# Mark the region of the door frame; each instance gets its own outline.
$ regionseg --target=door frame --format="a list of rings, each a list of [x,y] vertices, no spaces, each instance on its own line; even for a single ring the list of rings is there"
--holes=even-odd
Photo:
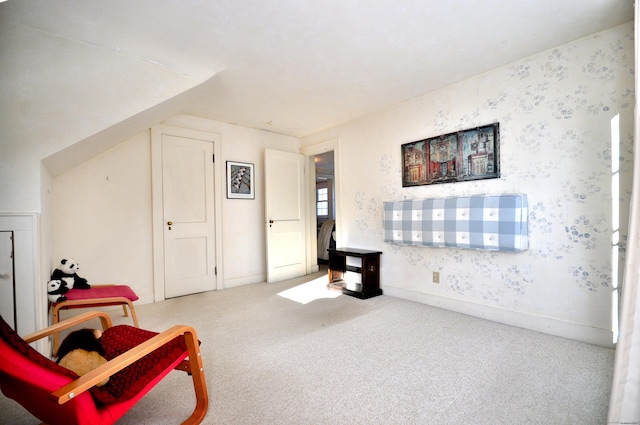
[[[38,235],[41,214],[33,213],[0,213],[0,231],[13,231],[14,265],[13,271],[15,286],[16,312],[17,320],[16,329],[21,335],[32,333],[48,325],[48,301],[46,295],[46,282],[48,282],[48,276],[42,279],[42,275],[37,265],[37,254],[41,245]],[[46,340],[39,340],[36,344],[37,349],[46,349]]]
[[[308,192],[307,207],[307,274],[314,273],[319,270],[317,259],[317,224],[315,195],[316,177],[314,157],[317,155],[332,151],[334,152],[334,187],[336,234],[335,240],[337,245],[340,245],[342,230],[342,211],[341,207],[342,203],[342,199],[340,157],[340,139],[336,138],[331,140],[303,147],[300,152],[306,157],[308,169],[307,194]]]
[[[221,138],[218,134],[163,124],[159,124],[151,128],[151,172],[152,194],[152,222],[153,248],[154,302],[165,300],[164,241],[163,190],[162,167],[162,135],[167,134],[213,142],[214,157],[218,161],[214,163],[214,201],[216,284],[216,290],[224,289],[222,246],[222,214],[223,172],[224,166],[221,165]]]

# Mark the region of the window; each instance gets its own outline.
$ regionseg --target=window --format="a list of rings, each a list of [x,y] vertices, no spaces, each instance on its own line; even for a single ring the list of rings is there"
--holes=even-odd
[[[328,216],[328,188],[321,188],[317,190],[317,216]]]
[[[332,207],[332,202],[331,189],[330,185],[328,181],[324,182],[318,182],[316,185],[316,214],[318,218],[323,218],[327,219],[332,218],[333,214]]]

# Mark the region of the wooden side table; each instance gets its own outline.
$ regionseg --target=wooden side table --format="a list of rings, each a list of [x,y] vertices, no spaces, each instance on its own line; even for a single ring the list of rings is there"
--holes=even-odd
[[[329,282],[328,287],[341,289],[342,293],[348,295],[363,299],[374,297],[382,294],[383,292],[380,288],[379,272],[381,252],[354,248],[337,248],[333,249],[328,249],[329,255],[329,267],[328,272]],[[361,277],[361,284],[356,286],[355,290],[347,288],[347,282],[345,278],[347,272],[359,273]],[[353,257],[360,258],[362,263],[361,267],[347,265],[347,257]]]

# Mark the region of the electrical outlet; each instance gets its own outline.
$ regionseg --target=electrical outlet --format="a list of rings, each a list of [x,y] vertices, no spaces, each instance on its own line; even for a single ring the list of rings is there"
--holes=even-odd
[[[440,282],[440,273],[436,271],[434,271],[433,274],[433,279],[432,277],[433,283],[439,284]]]

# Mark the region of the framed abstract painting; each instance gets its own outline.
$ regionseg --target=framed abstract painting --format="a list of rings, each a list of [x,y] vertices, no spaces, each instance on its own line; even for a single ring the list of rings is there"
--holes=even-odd
[[[227,198],[232,199],[255,199],[254,166],[255,164],[231,161],[227,161]]]
[[[492,124],[438,136],[401,145],[402,163],[402,186],[406,187],[444,183],[496,178],[500,178],[499,145],[499,123]]]

